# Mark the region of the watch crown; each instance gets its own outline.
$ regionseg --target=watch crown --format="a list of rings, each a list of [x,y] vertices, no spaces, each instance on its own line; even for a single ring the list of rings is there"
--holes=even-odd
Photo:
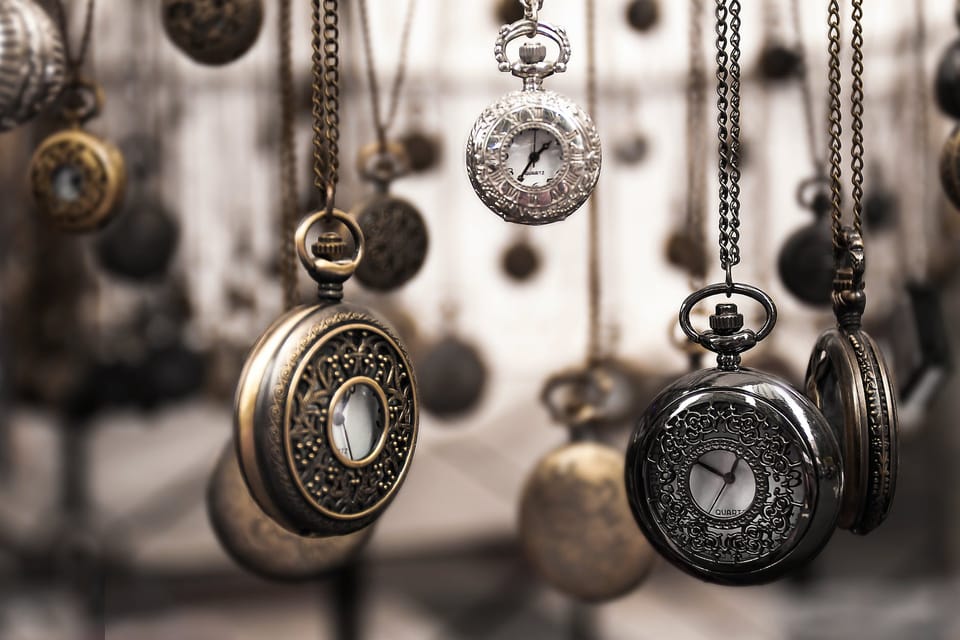
[[[543,62],[546,58],[547,51],[545,45],[537,42],[530,42],[522,44],[519,51],[521,61],[525,64],[537,64]]]
[[[736,304],[717,304],[715,314],[711,316],[709,322],[711,329],[720,335],[733,335],[742,329],[744,325],[744,320],[743,315],[739,313]]]
[[[325,232],[318,237],[312,247],[312,251],[315,257],[335,262],[341,260],[346,256],[347,248],[345,240],[336,232]]]

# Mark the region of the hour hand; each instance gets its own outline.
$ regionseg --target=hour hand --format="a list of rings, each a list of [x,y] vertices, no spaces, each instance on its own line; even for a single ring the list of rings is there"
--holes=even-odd
[[[696,464],[704,468],[710,472],[720,477],[724,477],[726,474],[707,463],[697,460]]]

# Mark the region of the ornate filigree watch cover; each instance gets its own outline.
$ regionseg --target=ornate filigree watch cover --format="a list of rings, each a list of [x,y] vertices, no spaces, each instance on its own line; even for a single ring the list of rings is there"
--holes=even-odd
[[[360,551],[371,537],[374,527],[368,527],[351,534],[318,538],[299,536],[285,529],[266,516],[250,496],[239,467],[233,445],[228,445],[224,450],[210,479],[207,495],[208,516],[218,540],[230,557],[245,569],[272,580],[297,581],[314,579],[348,561]]]
[[[263,0],[163,0],[162,11],[163,25],[170,40],[196,62],[211,65],[223,65],[238,59],[250,49],[257,40],[263,21]]]
[[[724,284],[711,286],[690,296],[681,308],[681,325],[690,339],[718,353],[718,368],[691,373],[664,389],[642,416],[633,435],[627,455],[626,482],[631,505],[638,524],[658,551],[679,568],[706,581],[735,585],[757,584],[772,581],[811,559],[824,546],[834,530],[840,503],[842,472],[839,447],[830,426],[812,403],[782,380],[768,374],[740,367],[740,354],[767,336],[775,324],[776,310],[771,299],[758,289],[737,283],[730,289]],[[689,324],[692,306],[709,296],[735,292],[755,299],[765,307],[768,318],[759,333],[743,327],[743,319],[734,304],[720,304],[710,320],[711,330],[700,334]]]
[[[571,54],[571,47],[564,29],[538,21],[534,9],[524,19],[501,28],[495,51],[500,70],[523,79],[523,89],[506,95],[486,109],[477,120],[469,137],[466,150],[467,171],[474,190],[486,206],[509,222],[531,225],[546,224],[563,220],[582,206],[595,188],[601,169],[601,144],[595,125],[583,109],[566,97],[542,88],[543,80],[551,75],[565,71]],[[520,37],[531,38],[537,35],[544,36],[558,47],[557,59],[547,62],[547,46],[538,41],[524,42],[519,49],[519,61],[513,62],[508,58],[508,46]]]
[[[118,148],[111,143],[82,129],[82,124],[100,113],[103,98],[100,88],[88,82],[78,82],[64,90],[69,97],[63,110],[65,118],[70,126],[47,137],[36,150],[30,163],[29,176],[33,197],[39,210],[59,230],[74,232],[88,232],[101,228],[117,213],[122,202],[126,183],[126,171],[124,159]]]
[[[33,0],[4,0],[0,5],[0,131],[6,131],[27,122],[52,103],[59,93],[65,80],[65,57],[61,34],[45,10]]]
[[[865,535],[881,524],[888,514],[894,496],[898,465],[898,424],[895,393],[882,353],[868,333],[861,329],[860,322],[866,303],[863,282],[865,263],[862,238],[855,232],[847,228],[844,239],[845,249],[834,283],[834,308],[839,326],[822,334],[812,352],[807,371],[806,393],[822,411],[834,430],[843,450],[845,478],[843,499],[838,526]]]
[[[263,510],[285,528],[302,535],[342,535],[368,526],[385,510],[404,480],[414,452],[418,429],[418,402],[414,376],[407,353],[391,328],[362,307],[342,303],[342,283],[354,272],[363,255],[361,230],[351,217],[335,209],[331,215],[351,231],[355,247],[353,259],[343,260],[347,243],[336,233],[321,234],[309,254],[305,240],[311,228],[329,219],[323,210],[311,216],[297,229],[296,242],[299,258],[319,285],[319,304],[296,307],[278,319],[255,344],[247,360],[235,397],[235,426],[241,466],[252,495]]]

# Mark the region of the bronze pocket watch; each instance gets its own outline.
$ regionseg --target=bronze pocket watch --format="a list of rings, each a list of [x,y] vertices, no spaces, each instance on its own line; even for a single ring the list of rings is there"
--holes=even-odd
[[[564,29],[538,20],[538,8],[543,0],[520,0],[525,8],[525,19],[501,27],[495,49],[499,69],[522,79],[524,89],[506,95],[486,109],[477,120],[470,134],[466,149],[467,172],[474,190],[485,205],[508,222],[537,225],[561,221],[580,208],[593,192],[599,178],[601,163],[601,142],[595,126],[589,115],[569,98],[542,88],[543,79],[566,70],[571,54],[570,42]],[[556,60],[547,61],[547,45],[535,40],[524,42],[519,49],[519,61],[513,62],[508,58],[508,45],[520,38],[532,38],[538,35],[552,41],[558,50]]]
[[[29,167],[29,179],[34,200],[39,210],[59,230],[74,232],[89,232],[103,227],[118,211],[124,194],[126,179],[125,161],[121,153],[112,143],[82,129],[82,124],[98,114],[102,106],[103,96],[99,87],[91,83],[79,81],[65,89],[64,116],[71,126],[46,137],[35,151]]]
[[[405,479],[413,455],[418,431],[419,412],[416,385],[409,358],[394,331],[364,308],[342,302],[342,284],[353,273],[364,254],[362,232],[353,218],[338,210],[319,211],[302,222],[295,235],[298,257],[319,287],[319,303],[296,307],[276,320],[254,346],[243,369],[235,400],[235,427],[242,470],[257,504],[280,525],[299,535],[344,535],[368,526],[382,514]],[[337,233],[326,232],[307,250],[307,234],[316,226],[336,222],[344,224],[353,237],[353,258],[344,259],[348,243]]]
[[[0,76],[0,131],[6,131],[26,123],[51,104],[59,94],[66,78],[66,63],[62,35],[46,11],[34,0],[7,0],[0,7]]]
[[[356,219],[364,235],[366,256],[356,271],[357,280],[367,288],[379,291],[391,291],[404,285],[418,273],[426,259],[429,242],[427,226],[420,211],[407,200],[389,193],[389,185],[397,177],[410,171],[405,149],[400,144],[388,144],[384,150],[375,142],[362,150],[358,160],[358,168],[365,179],[375,185],[376,193],[353,209],[351,213]]]
[[[209,65],[221,65],[229,63],[243,56],[256,42],[263,22],[263,0],[163,0],[162,11],[163,26],[169,38],[175,45],[196,62]]]
[[[250,496],[238,463],[234,447],[229,443],[220,456],[209,483],[207,493],[207,511],[213,530],[220,544],[232,559],[245,569],[268,579],[283,581],[303,581],[315,579],[355,557],[371,538],[374,527],[368,527],[347,535],[324,537],[301,537],[278,525],[264,513]]]

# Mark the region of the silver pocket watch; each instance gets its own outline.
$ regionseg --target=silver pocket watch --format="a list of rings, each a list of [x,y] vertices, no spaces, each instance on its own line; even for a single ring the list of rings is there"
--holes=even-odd
[[[570,42],[564,29],[538,20],[538,12],[543,0],[521,0],[525,10],[525,19],[502,27],[495,47],[495,55],[501,72],[509,72],[523,81],[523,90],[508,93],[483,111],[471,131],[466,148],[466,166],[472,186],[483,203],[509,223],[540,225],[561,221],[579,209],[593,192],[599,177],[601,165],[601,145],[597,130],[589,115],[581,107],[565,96],[542,88],[544,78],[565,71],[571,54]],[[530,39],[519,47],[519,61],[511,61],[508,55],[508,45],[521,38]],[[556,59],[547,61],[547,46],[534,37],[540,35],[557,46]]]

